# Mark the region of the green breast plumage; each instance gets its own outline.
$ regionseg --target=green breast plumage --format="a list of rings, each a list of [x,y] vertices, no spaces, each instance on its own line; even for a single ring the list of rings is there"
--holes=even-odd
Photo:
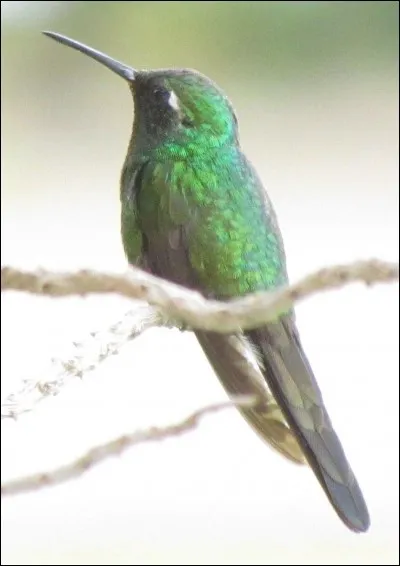
[[[233,297],[260,290],[274,288],[285,283],[287,279],[284,253],[281,237],[271,205],[256,174],[239,149],[229,147],[202,154],[191,160],[149,160],[137,168],[134,184],[123,198],[124,217],[122,228],[125,249],[130,262],[137,263],[131,248],[136,248],[141,237],[145,253],[161,254],[164,247],[184,246],[185,250],[185,260],[189,261],[199,288],[207,295],[223,298]],[[159,275],[182,282],[179,274],[164,273],[156,268]],[[157,257],[151,257],[152,266],[157,266]],[[132,190],[135,197],[133,203]]]

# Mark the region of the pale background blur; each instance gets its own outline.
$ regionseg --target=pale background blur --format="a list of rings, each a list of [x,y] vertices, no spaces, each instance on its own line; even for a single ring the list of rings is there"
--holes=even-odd
[[[40,35],[42,29],[56,30],[97,48],[135,67],[192,66],[213,78],[230,96],[240,117],[242,144],[262,176],[276,207],[286,242],[290,275],[293,280],[327,264],[370,258],[398,260],[398,2],[2,2],[2,262],[24,267],[124,269],[125,263],[119,233],[119,175],[131,127],[132,105],[128,88],[119,78],[87,58]],[[136,448],[65,485],[2,501],[2,564],[399,564],[399,409],[398,286],[354,287],[307,300],[296,309],[301,334],[335,425],[368,502],[373,524],[368,534],[358,536],[347,530],[337,517],[310,470],[295,467],[267,448],[234,410],[210,417],[194,432],[179,438]],[[225,395],[191,334],[157,329],[146,333],[93,373],[16,422],[2,422],[2,480],[53,467],[74,458],[94,444],[140,427],[175,422],[203,404],[226,399]],[[63,354],[72,342],[114,322],[132,305],[116,297],[54,300],[9,293],[2,295],[2,397],[19,387],[23,378],[39,377],[51,358]]]

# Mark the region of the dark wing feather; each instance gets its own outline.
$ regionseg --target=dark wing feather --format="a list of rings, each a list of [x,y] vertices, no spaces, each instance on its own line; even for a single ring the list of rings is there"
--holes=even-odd
[[[228,336],[216,333],[196,331],[196,336],[208,359],[220,381],[229,396],[246,395],[255,395],[261,400],[257,406],[250,408],[238,408],[242,415],[263,440],[288,459],[295,463],[304,464],[304,455],[283,416],[279,406],[268,388],[262,374],[259,369],[256,358],[252,353],[251,346],[241,335],[234,335]]]
[[[168,164],[156,165],[147,164],[136,177],[134,192],[136,199],[137,216],[141,231],[145,264],[152,273],[190,288],[201,289],[196,272],[190,261],[188,249],[194,219],[194,213],[183,199],[163,186],[170,173]],[[241,408],[240,412],[254,429],[268,444],[295,463],[304,463],[304,456],[281,411],[265,382],[249,345],[245,343],[243,337],[219,335],[199,332],[195,334],[228,395],[257,394],[260,399],[260,406],[253,408]],[[248,360],[252,355],[253,363]]]

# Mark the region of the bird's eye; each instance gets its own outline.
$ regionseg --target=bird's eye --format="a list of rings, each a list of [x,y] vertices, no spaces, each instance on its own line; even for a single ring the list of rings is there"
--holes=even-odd
[[[167,102],[168,102],[169,97],[170,95],[170,91],[167,89],[163,87],[157,87],[153,92],[155,97],[160,101]]]
[[[172,110],[179,113],[180,109],[179,100],[177,96],[173,90],[169,90],[163,87],[157,87],[154,91],[154,95],[158,101],[160,105],[169,107]]]

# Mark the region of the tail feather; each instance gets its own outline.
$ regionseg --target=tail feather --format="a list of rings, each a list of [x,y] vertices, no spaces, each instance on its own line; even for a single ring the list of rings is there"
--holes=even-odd
[[[323,402],[322,396],[308,361],[302,348],[294,322],[289,317],[270,324],[263,328],[247,332],[247,336],[259,353],[265,378],[286,419],[297,439],[308,461],[331,503],[342,520],[349,528],[357,532],[362,532],[368,529],[370,522],[368,511],[360,488],[348,462],[339,439],[333,428],[331,421]]]
[[[257,407],[247,408],[238,408],[242,415],[259,435],[264,440],[272,447],[294,463],[301,464],[305,463],[303,452],[287,424],[259,369],[255,354],[243,336],[233,335],[229,336],[210,332],[196,332],[197,338],[214,370],[219,378],[228,395],[256,395],[261,401]]]

